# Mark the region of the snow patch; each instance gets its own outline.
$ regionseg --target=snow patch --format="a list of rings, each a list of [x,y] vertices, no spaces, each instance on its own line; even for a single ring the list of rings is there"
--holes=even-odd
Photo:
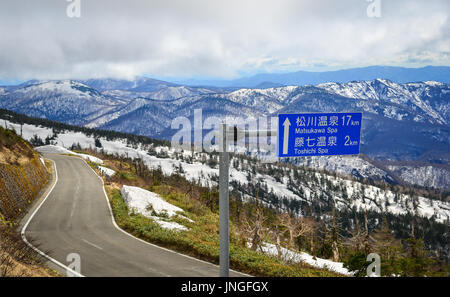
[[[102,174],[106,176],[111,177],[116,173],[115,171],[109,168],[101,166],[98,167]]]
[[[154,212],[158,215],[165,215],[169,218],[171,218],[184,210],[169,203],[164,200],[157,194],[138,187],[124,185],[121,190],[122,197],[130,209],[147,217],[151,218],[158,223],[161,227],[173,230],[187,230],[187,228],[175,222],[168,222],[159,217],[154,216]]]
[[[308,264],[314,267],[325,269],[339,273],[345,275],[352,275],[352,273],[347,269],[343,267],[343,263],[315,257],[303,252],[297,252],[281,247],[281,259],[285,261],[291,261],[296,263],[303,262]],[[261,247],[263,253],[273,256],[277,257],[278,253],[276,245],[269,243],[265,242]]]

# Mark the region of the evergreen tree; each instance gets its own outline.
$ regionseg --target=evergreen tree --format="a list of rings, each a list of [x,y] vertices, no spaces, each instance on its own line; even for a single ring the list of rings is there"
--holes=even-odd
[[[99,138],[95,138],[95,147],[100,148],[102,148],[102,144]]]

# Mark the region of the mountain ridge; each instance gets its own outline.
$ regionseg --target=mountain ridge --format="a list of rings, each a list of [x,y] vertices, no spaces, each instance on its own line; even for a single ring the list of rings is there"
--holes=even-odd
[[[272,116],[284,112],[339,112],[352,110],[364,113],[362,152],[376,159],[408,159],[415,160],[425,156],[430,160],[437,159],[447,163],[450,159],[448,148],[450,141],[450,85],[431,81],[399,84],[387,79],[377,79],[369,81],[354,81],[347,83],[330,83],[302,86],[288,86],[258,89],[243,88],[236,90],[222,90],[182,86],[164,85],[159,82],[138,79],[135,83],[106,80],[103,85],[100,81],[96,81],[105,91],[100,91],[79,81],[71,80],[33,82],[10,89],[4,89],[0,96],[0,107],[32,116],[95,128],[130,132],[147,136],[168,139],[176,132],[170,128],[170,120],[180,116],[191,118],[193,109],[203,109],[203,117],[214,116],[221,118],[228,116],[246,119],[256,119],[261,116]],[[122,89],[111,89],[111,84]],[[390,139],[384,140],[388,134]]]
[[[352,81],[371,80],[378,78],[385,78],[399,83],[403,83],[434,80],[445,83],[450,83],[450,67],[446,66],[428,66],[417,68],[412,68],[392,66],[369,66],[365,67],[351,68],[329,71],[316,72],[314,71],[300,71],[280,73],[261,73],[246,77],[229,80],[174,80],[180,84],[184,84],[194,86],[208,86],[212,85],[222,87],[241,87],[254,88],[261,84],[269,83],[273,85],[279,84],[286,85],[296,85],[300,86],[307,85],[314,85],[329,82],[337,82],[344,83]]]

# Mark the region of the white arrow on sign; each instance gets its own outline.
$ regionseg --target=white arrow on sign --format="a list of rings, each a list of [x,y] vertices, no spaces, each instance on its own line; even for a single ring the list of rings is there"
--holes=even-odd
[[[289,135],[289,128],[291,124],[288,118],[287,117],[283,124],[284,128],[284,135],[283,150],[283,154],[287,154],[288,153]]]

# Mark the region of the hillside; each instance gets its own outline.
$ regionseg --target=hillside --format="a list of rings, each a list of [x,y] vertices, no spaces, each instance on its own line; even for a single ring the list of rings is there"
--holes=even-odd
[[[365,222],[367,232],[376,234],[386,223],[397,240],[404,241],[421,238],[429,256],[437,257],[446,261],[450,246],[449,233],[450,206],[448,200],[448,193],[397,185],[381,181],[376,183],[364,177],[365,171],[357,178],[353,175],[339,174],[281,162],[269,164],[260,162],[254,158],[239,154],[233,154],[231,160],[230,176],[231,192],[235,200],[247,203],[261,203],[271,209],[290,213],[296,216],[311,218],[321,226],[317,231],[322,235],[316,238],[313,246],[305,241],[297,247],[318,257],[328,259],[332,257],[330,246],[322,245],[330,241],[328,236],[324,239],[322,234],[329,234],[335,216],[339,222],[339,245],[343,252],[343,260],[348,256],[348,241],[362,232],[361,225]],[[26,124],[38,120],[21,117],[23,136],[37,146],[47,144],[67,147],[63,151],[67,152],[67,148],[75,150],[85,150],[102,158],[116,158],[127,160],[142,170],[148,176],[156,174],[166,176],[180,176],[189,183],[214,191],[217,187],[218,175],[218,161],[216,153],[177,152],[166,143],[141,137],[113,132],[74,127],[53,122],[40,120],[34,124]],[[19,130],[21,125],[12,123],[13,118],[5,122]],[[120,175],[126,180],[134,177],[124,172]],[[38,148],[44,152],[52,146]],[[113,167],[116,172],[121,168]],[[369,162],[362,166],[371,166]],[[213,205],[210,199],[208,206]],[[318,250],[317,245],[324,247]],[[269,251],[271,246],[265,246]]]
[[[0,213],[8,220],[16,218],[34,199],[39,192],[47,182],[49,176],[42,159],[39,156],[33,149],[31,145],[18,136],[14,130],[6,130],[0,126],[0,192],[1,196],[0,205]]]
[[[22,240],[19,234],[14,230],[17,220],[20,216],[30,205],[48,181],[49,175],[46,167],[43,161],[33,149],[31,145],[18,136],[14,130],[5,129],[0,126],[0,276],[50,276],[51,274],[42,264],[35,254]]]

